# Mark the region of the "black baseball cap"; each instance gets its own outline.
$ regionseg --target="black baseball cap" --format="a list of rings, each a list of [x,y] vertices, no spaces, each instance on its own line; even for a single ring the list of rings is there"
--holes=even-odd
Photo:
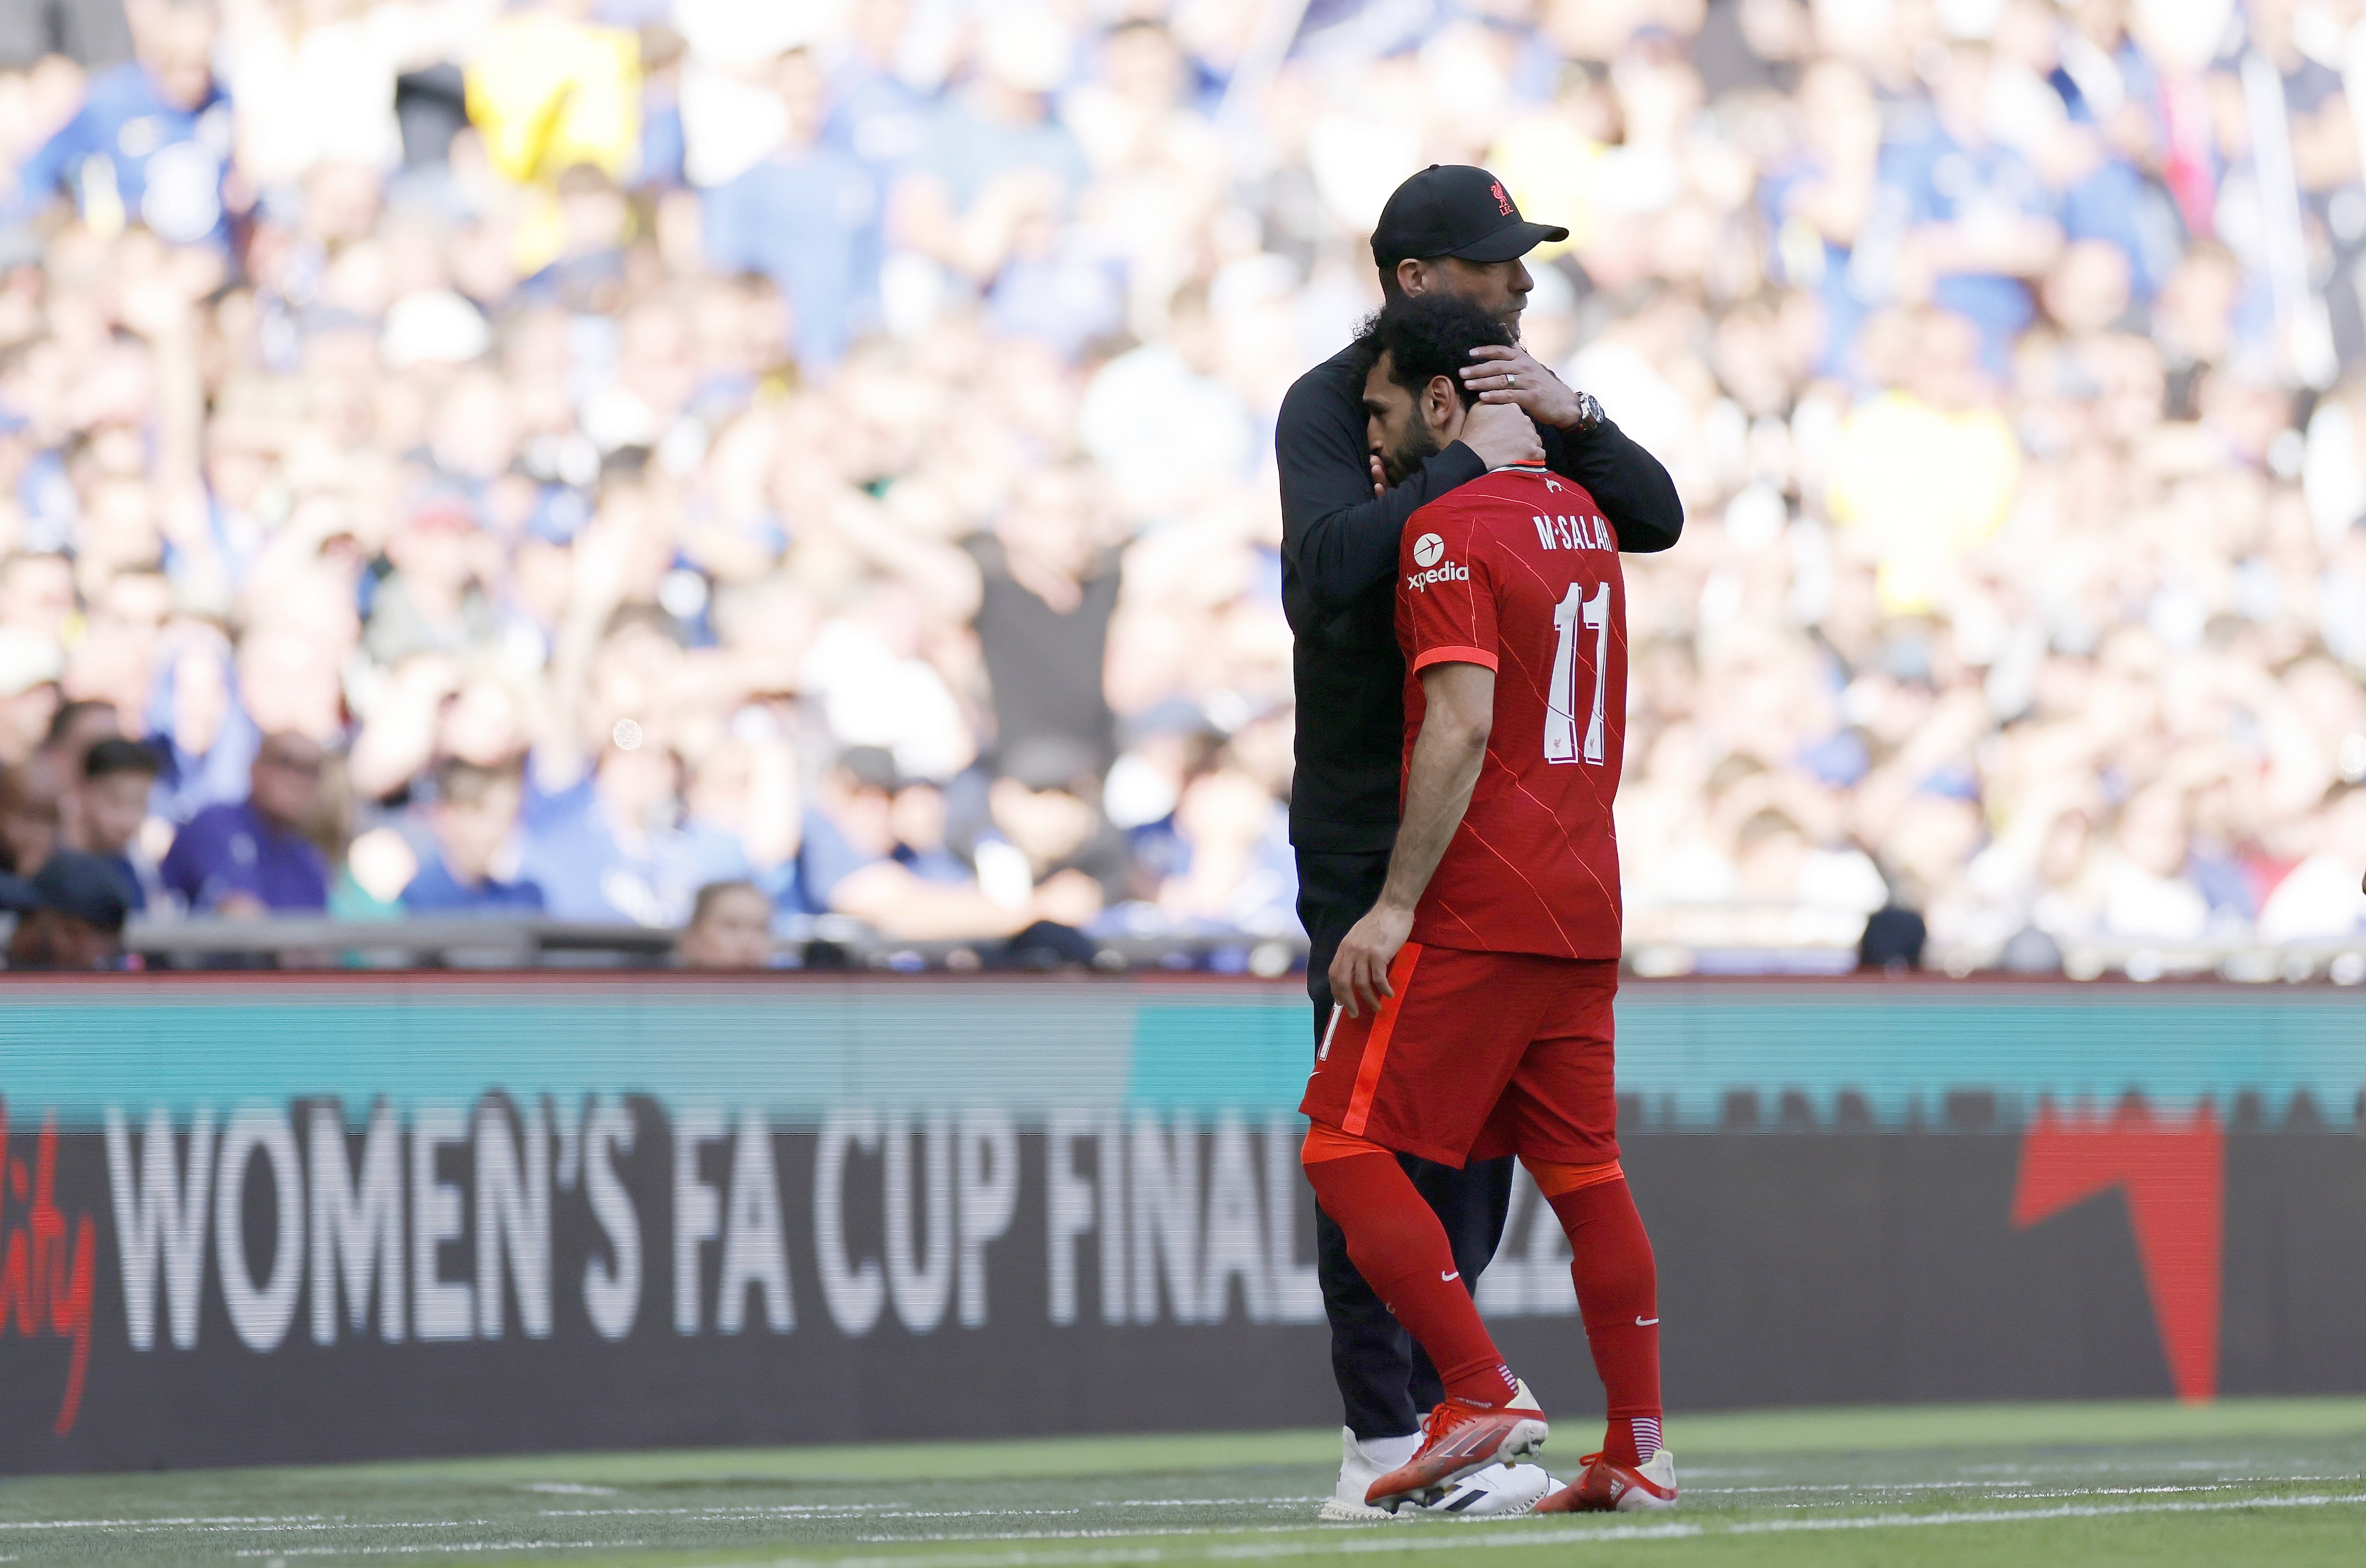
[[[1386,271],[1403,259],[1448,255],[1480,264],[1515,260],[1541,243],[1567,240],[1567,229],[1525,221],[1502,182],[1487,171],[1474,166],[1434,164],[1402,182],[1385,205],[1370,242],[1376,265]]]

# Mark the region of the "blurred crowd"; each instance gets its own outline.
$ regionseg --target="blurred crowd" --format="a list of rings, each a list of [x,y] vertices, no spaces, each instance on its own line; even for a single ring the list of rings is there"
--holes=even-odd
[[[1621,825],[1632,942],[1685,951],[1849,942],[1882,906],[1915,908],[1950,964],[2043,964],[2079,942],[2330,941],[2366,930],[2366,23],[2355,0],[20,0],[0,22],[0,852],[29,884],[52,855],[105,862],[151,913],[543,911],[569,919],[682,925],[705,887],[718,951],[751,954],[844,916],[896,939],[1039,943],[1296,931],[1285,817],[1293,717],[1270,434],[1280,394],[1378,302],[1366,235],[1391,187],[1428,162],[1482,163],[1570,242],[1535,253],[1524,340],[1675,474],[1690,521],[1679,548],[1628,561],[1634,674]]]

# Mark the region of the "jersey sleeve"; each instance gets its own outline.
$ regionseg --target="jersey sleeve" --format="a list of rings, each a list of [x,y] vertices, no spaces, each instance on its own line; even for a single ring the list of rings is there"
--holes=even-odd
[[[1469,509],[1443,501],[1417,510],[1402,533],[1398,592],[1407,665],[1415,671],[1439,662],[1463,662],[1498,669],[1496,602],[1484,555],[1485,532]]]

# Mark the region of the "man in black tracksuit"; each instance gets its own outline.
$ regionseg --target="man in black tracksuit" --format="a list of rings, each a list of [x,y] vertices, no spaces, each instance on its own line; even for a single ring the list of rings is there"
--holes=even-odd
[[[1601,410],[1517,348],[1485,348],[1463,375],[1481,394],[1464,435],[1394,488],[1382,488],[1367,434],[1363,367],[1348,350],[1301,376],[1283,400],[1276,434],[1284,525],[1283,596],[1294,639],[1298,739],[1290,827],[1300,874],[1299,915],[1311,941],[1308,982],[1318,1039],[1334,1012],[1329,967],[1340,940],[1379,897],[1397,828],[1404,669],[1392,625],[1401,528],[1418,507],[1506,462],[1542,460],[1591,491],[1626,551],[1662,551],[1675,543],[1683,525],[1680,502],[1664,467],[1602,416]],[[1390,199],[1372,240],[1384,289],[1415,294],[1442,288],[1478,300],[1514,326],[1531,283],[1520,256],[1567,231],[1524,221],[1498,182],[1477,168],[1435,165],[1407,180]],[[1436,1372],[1349,1262],[1342,1233],[1318,1210],[1317,1265],[1350,1437],[1339,1495],[1324,1517],[1352,1517],[1360,1506],[1359,1443],[1384,1459],[1443,1395]],[[1513,1179],[1511,1159],[1475,1162],[1461,1171],[1403,1156],[1415,1183],[1441,1217],[1464,1279],[1477,1280],[1501,1239]]]

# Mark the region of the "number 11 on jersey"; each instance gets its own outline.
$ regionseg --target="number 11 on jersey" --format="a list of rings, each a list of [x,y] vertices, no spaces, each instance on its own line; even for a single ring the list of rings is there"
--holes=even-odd
[[[1553,612],[1557,638],[1544,737],[1545,756],[1549,762],[1567,762],[1580,760],[1575,724],[1577,640],[1580,629],[1594,632],[1594,684],[1590,716],[1583,734],[1582,761],[1595,765],[1604,761],[1610,585],[1606,580],[1588,596],[1583,584],[1573,582]]]

